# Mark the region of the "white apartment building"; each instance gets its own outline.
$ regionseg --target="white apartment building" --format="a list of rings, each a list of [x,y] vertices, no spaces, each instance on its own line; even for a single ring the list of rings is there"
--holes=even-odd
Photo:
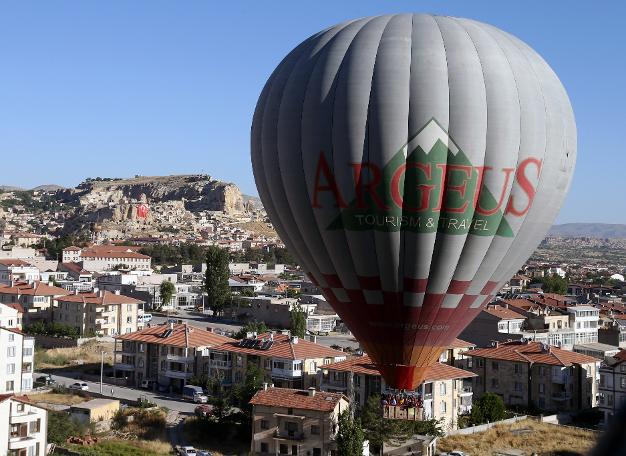
[[[573,328],[575,333],[575,345],[599,342],[598,341],[598,333],[599,309],[591,306],[570,306],[566,308],[570,321],[570,328]]]
[[[63,263],[82,263],[82,268],[88,271],[103,273],[119,269],[130,271],[138,275],[148,275],[152,273],[151,264],[151,257],[138,253],[136,248],[121,246],[113,246],[106,245],[102,246],[94,246],[81,250],[76,257],[76,247],[69,247],[63,251]]]
[[[25,398],[11,395],[0,396],[0,455],[21,456],[46,456],[47,452],[47,410],[34,405]]]
[[[7,305],[0,303],[0,327],[16,329],[22,330],[22,324],[23,310],[19,304],[13,304]]]
[[[0,327],[0,394],[26,393],[32,389],[33,380],[34,358],[34,353],[35,343],[34,338],[25,335],[18,330],[14,329]]]
[[[626,350],[623,350],[602,364],[600,371],[600,375],[598,401],[598,406],[604,415],[604,424],[609,424],[613,416],[626,402]]]
[[[40,272],[38,268],[25,261],[18,259],[0,259],[0,284],[11,285],[13,282],[20,281],[32,282],[40,280]]]

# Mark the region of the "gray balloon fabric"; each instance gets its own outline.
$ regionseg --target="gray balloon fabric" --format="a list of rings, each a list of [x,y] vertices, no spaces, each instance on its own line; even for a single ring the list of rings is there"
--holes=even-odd
[[[251,142],[253,169],[260,197],[279,235],[363,346],[392,387],[413,388],[423,380],[426,370],[533,252],[556,217],[570,183],[576,156],[576,129],[572,109],[564,88],[548,64],[522,41],[492,26],[467,19],[417,14],[397,14],[359,19],[334,26],[305,40],[280,63],[262,91],[254,114]]]

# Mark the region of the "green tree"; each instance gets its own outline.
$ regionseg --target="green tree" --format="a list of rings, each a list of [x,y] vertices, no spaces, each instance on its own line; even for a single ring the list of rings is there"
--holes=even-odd
[[[171,299],[176,291],[175,286],[171,281],[165,280],[160,284],[159,290],[162,301],[162,306],[166,306],[170,304]]]
[[[230,290],[228,282],[229,276],[229,255],[227,251],[216,246],[210,246],[207,251],[206,260],[206,269],[205,284],[209,306],[213,310],[214,314],[219,314],[230,297]]]
[[[307,315],[298,302],[292,308],[290,312],[290,327],[292,335],[302,338],[304,338],[306,331],[306,325]]]
[[[549,293],[554,293],[564,295],[567,291],[568,284],[567,280],[563,278],[556,274],[550,276],[544,277],[539,281],[542,283],[542,288],[544,292]]]
[[[475,425],[502,420],[506,418],[506,409],[503,400],[499,395],[492,393],[486,393],[480,398],[473,401],[470,419],[472,424]]]
[[[266,333],[269,329],[263,321],[252,321],[247,323],[235,334],[234,338],[238,339],[242,339],[246,337],[247,333],[252,333],[256,332],[258,334]]]
[[[339,427],[336,439],[337,443],[337,451],[339,456],[360,456],[363,452],[363,444],[365,436],[360,420],[353,418],[348,410],[344,410],[339,416]]]
[[[263,383],[268,381],[269,379],[265,370],[261,368],[255,363],[249,362],[247,365],[244,381],[234,386],[232,390],[232,395],[233,401],[238,407],[244,411],[248,417],[251,417],[252,408],[249,404],[249,402],[257,391],[263,387]]]
[[[82,436],[86,431],[86,427],[81,426],[71,419],[67,413],[64,412],[48,411],[47,435],[48,441],[57,444],[64,444],[69,437],[74,436]]]

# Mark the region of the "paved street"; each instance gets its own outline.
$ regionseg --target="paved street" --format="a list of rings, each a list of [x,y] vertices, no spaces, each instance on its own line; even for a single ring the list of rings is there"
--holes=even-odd
[[[117,386],[103,383],[103,394],[109,397],[121,399],[136,400],[143,396],[151,402],[174,411],[192,414],[197,404],[181,401],[180,396],[163,393],[156,393],[144,390]],[[70,372],[64,372],[64,375],[52,374],[52,378],[59,384],[67,386],[77,381]],[[84,381],[88,384],[90,392],[100,393],[100,386],[99,382]],[[37,373],[34,375],[34,379],[43,374]],[[110,393],[113,389],[113,394]]]

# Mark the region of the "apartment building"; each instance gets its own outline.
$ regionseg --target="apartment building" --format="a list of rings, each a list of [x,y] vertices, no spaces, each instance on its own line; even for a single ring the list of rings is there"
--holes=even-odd
[[[472,401],[472,392],[471,383],[466,382],[477,374],[451,366],[448,364],[438,363],[428,369],[424,382],[413,392],[415,396],[421,395],[423,399],[423,407],[416,412],[415,420],[441,419],[444,429],[452,430],[457,428],[457,415],[471,413]],[[382,376],[367,354],[350,358],[344,361],[324,366],[320,374],[320,389],[324,391],[342,393],[358,406],[363,407],[370,396],[383,394],[389,392]]]
[[[0,429],[5,430],[0,433],[0,454],[14,456],[44,456],[48,454],[47,447],[47,411],[29,402],[27,398],[8,394],[0,395]]]
[[[21,281],[32,282],[40,280],[40,272],[38,268],[25,261],[18,259],[9,258],[7,259],[0,259],[0,284],[11,285],[15,282]]]
[[[494,342],[491,347],[472,350],[463,354],[466,358],[464,368],[478,375],[472,379],[474,396],[478,398],[487,392],[499,394],[507,405],[528,407],[534,405],[542,410],[563,412],[574,411],[595,407],[600,360],[592,357],[536,342],[524,340],[504,343]]]
[[[252,335],[239,341],[231,340],[211,349],[208,358],[203,361],[202,372],[221,379],[223,385],[227,387],[244,379],[247,366],[252,363],[265,371],[267,376],[275,386],[286,388],[305,388],[317,386],[319,370],[326,365],[345,360],[346,353],[286,334],[278,334],[268,333],[259,335]]]
[[[143,322],[139,320],[143,302],[134,298],[122,295],[118,292],[112,292],[95,289],[93,293],[76,293],[56,298],[57,305],[53,310],[53,321],[75,327],[81,335],[95,334],[105,336],[114,336],[120,334],[126,334],[134,332],[143,327]]]
[[[624,315],[617,315],[605,320],[604,326],[598,329],[598,341],[609,345],[616,346],[622,349],[626,349],[626,319]]]
[[[162,387],[178,391],[193,377],[210,373],[202,370],[201,366],[209,361],[209,349],[233,340],[229,338],[204,329],[184,324],[164,324],[149,327],[133,333],[120,335],[115,339],[114,364],[115,372],[122,372],[130,386],[139,386],[143,380],[152,380]]]
[[[350,407],[348,399],[343,394],[316,391],[313,387],[305,390],[270,387],[265,386],[263,390],[258,391],[249,402],[253,406],[251,454],[260,456],[275,455],[288,455],[327,456],[334,455],[337,449],[336,441],[339,415]]]
[[[608,424],[617,410],[626,404],[626,350],[623,350],[602,364],[600,371],[598,402],[598,406],[604,415],[604,423]]]
[[[8,305],[20,305],[23,313],[24,323],[29,324],[35,321],[52,321],[52,311],[55,299],[71,294],[67,290],[41,282],[37,281],[35,282],[17,282],[10,285],[0,285],[0,303]]]
[[[77,254],[76,247],[69,247],[63,250],[62,259],[62,263],[80,263],[85,270],[99,273],[106,272],[118,269],[133,271],[138,274],[145,275],[151,273],[151,257],[137,252],[137,247],[106,245],[88,247],[83,249]]]
[[[20,304],[9,304],[7,305],[0,303],[0,327],[16,329],[22,330],[23,315],[24,311]]]
[[[34,338],[27,336],[17,329],[0,327],[0,394],[24,393],[30,391],[33,385],[34,353],[35,343]]]
[[[578,305],[576,306],[569,306],[565,309],[570,318],[570,325],[575,331],[575,344],[585,344],[598,342],[598,335],[599,309],[591,306],[586,306]]]
[[[480,346],[488,345],[491,341],[496,340],[503,341],[512,338],[521,338],[524,324],[526,317],[515,310],[505,305],[501,305],[497,303],[491,303],[479,313],[475,319],[464,329],[460,336],[463,339]],[[513,335],[517,335],[517,337],[510,337]]]

